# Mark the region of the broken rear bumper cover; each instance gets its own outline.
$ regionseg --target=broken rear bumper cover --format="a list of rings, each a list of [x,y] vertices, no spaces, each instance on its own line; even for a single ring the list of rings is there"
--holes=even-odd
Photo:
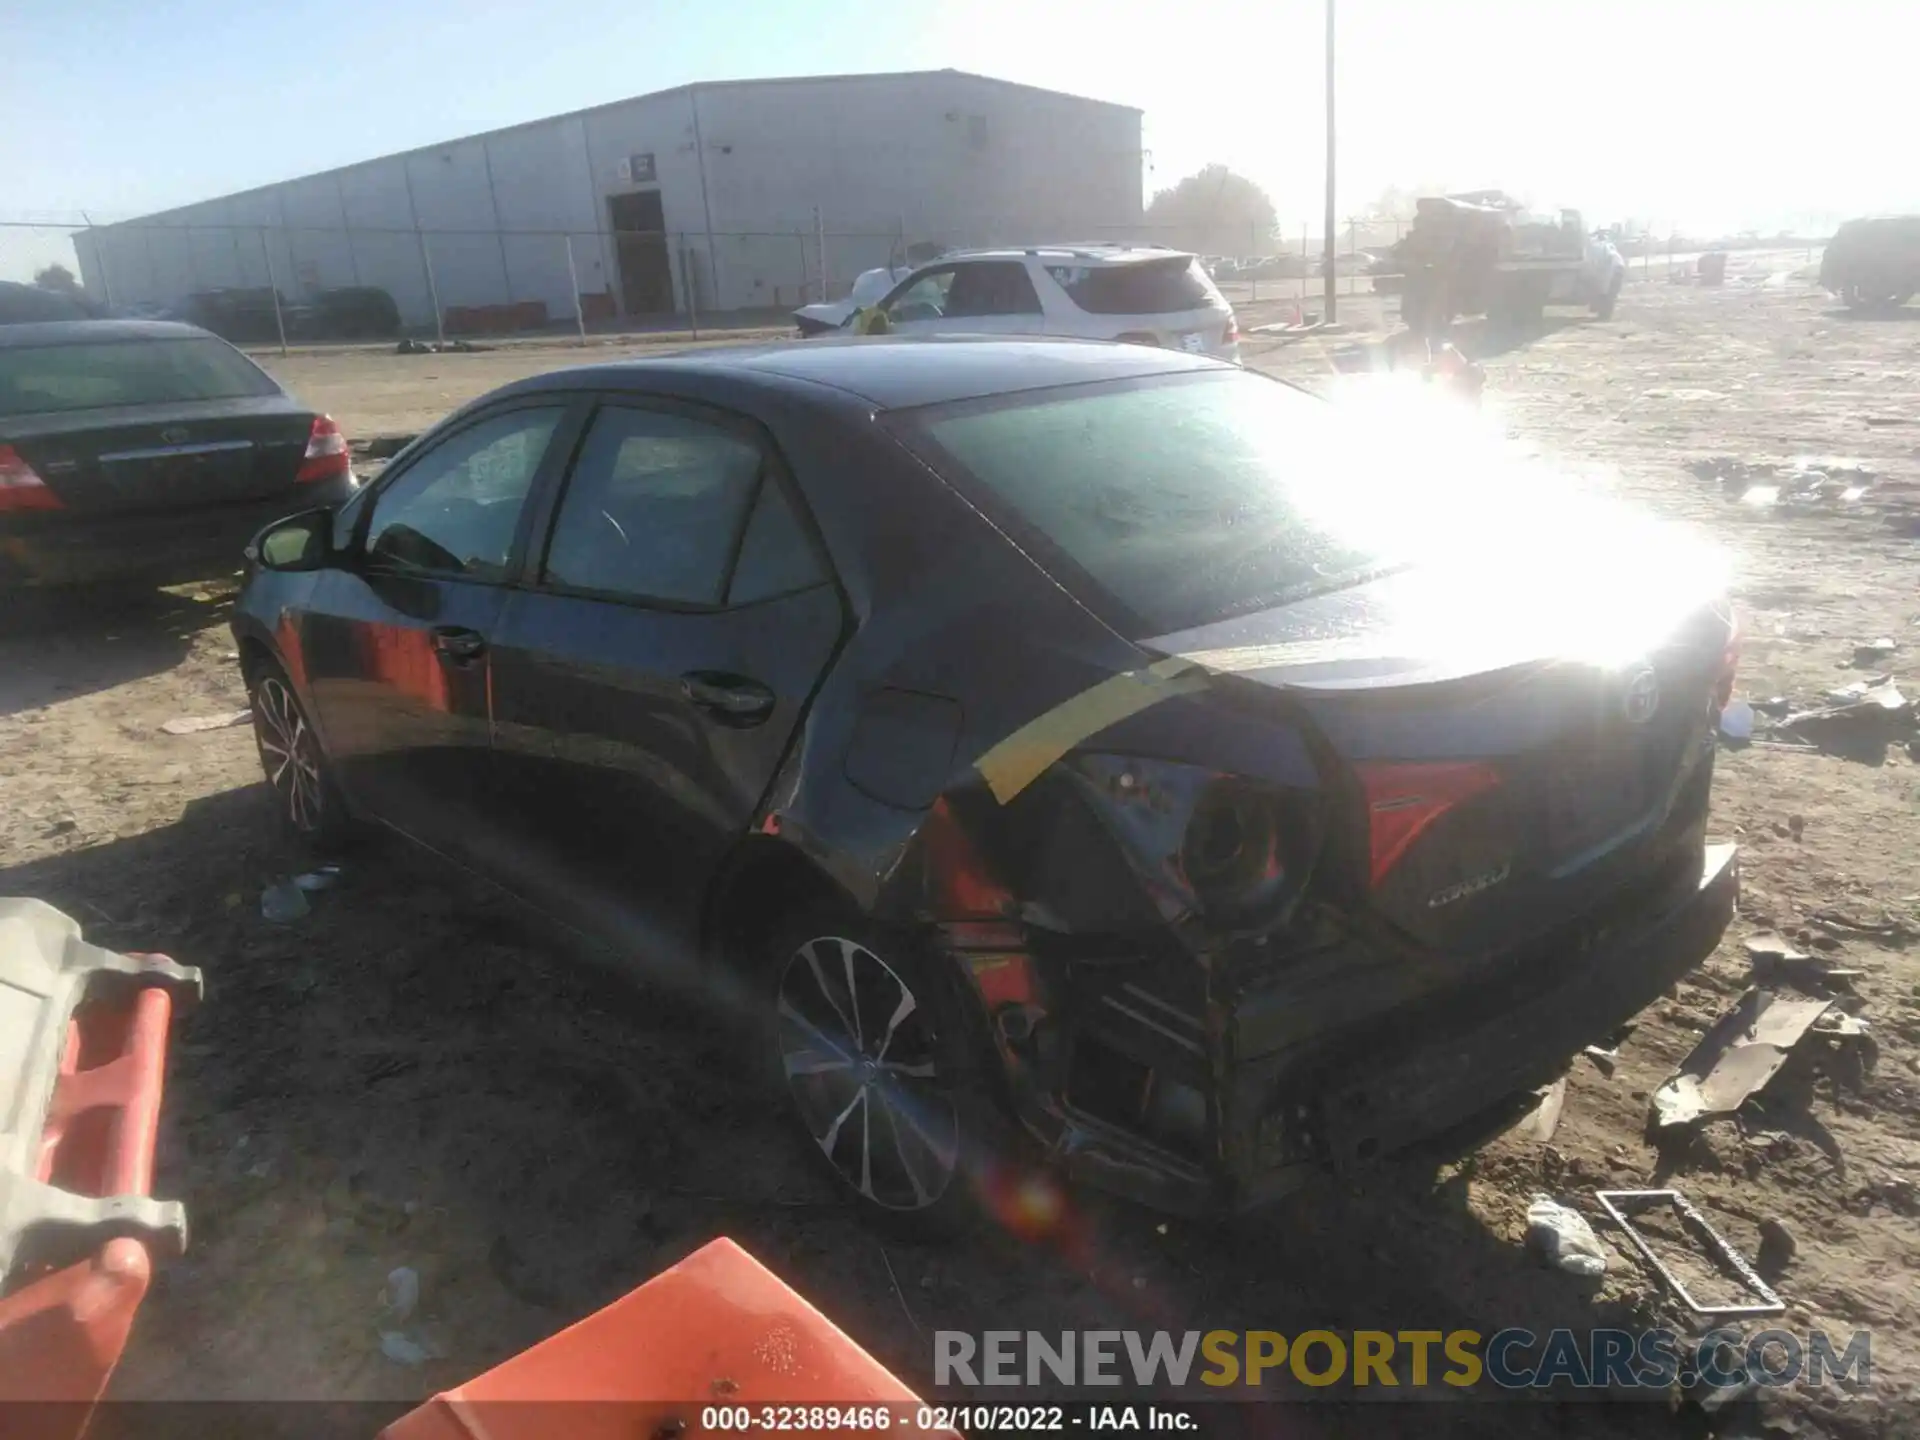
[[[1516,1094],[1552,1081],[1583,1048],[1617,1030],[1710,955],[1736,911],[1739,865],[1734,845],[1708,845],[1693,885],[1677,884],[1632,919],[1615,923],[1570,954],[1558,955],[1526,984],[1506,982],[1421,1009],[1418,1039],[1369,1037],[1347,1048],[1362,1054],[1306,1071],[1293,1052],[1233,1061],[1213,1109],[1214,1164],[1189,1162],[1122,1128],[1074,1113],[1053,1145],[1071,1176],[1162,1209],[1193,1215],[1228,1213],[1254,1207],[1296,1188],[1314,1170],[1343,1172],[1420,1144],[1475,1133],[1475,1122],[1503,1112]]]

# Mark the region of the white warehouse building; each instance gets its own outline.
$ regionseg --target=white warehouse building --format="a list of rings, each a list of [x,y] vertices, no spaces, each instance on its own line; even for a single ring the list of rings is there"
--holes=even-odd
[[[905,259],[905,247],[1133,239],[1142,218],[1141,111],[951,70],[694,84],[356,164],[84,232],[73,237],[86,288],[115,306],[177,306],[199,291],[273,286],[292,303],[341,286],[385,288],[409,327],[433,327],[436,302],[450,330],[635,319],[675,312],[789,307],[847,290],[860,270]]]

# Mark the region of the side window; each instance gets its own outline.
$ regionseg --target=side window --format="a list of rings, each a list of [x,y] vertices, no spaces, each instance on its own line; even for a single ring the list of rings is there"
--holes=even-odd
[[[369,558],[401,569],[495,581],[504,580],[522,508],[565,407],[512,410],[461,430],[424,453],[375,497],[365,548]]]
[[[927,272],[913,279],[884,309],[889,319],[893,323],[940,318],[945,315],[949,293],[955,283],[956,269],[948,268]]]
[[[728,569],[762,466],[762,450],[745,436],[719,425],[668,412],[606,407],[595,417],[558,509],[542,577],[548,583],[630,598],[719,605]]]
[[[973,317],[1040,313],[1040,304],[1024,266],[1017,262],[976,262],[960,268],[953,283],[944,312],[949,317]]]
[[[728,605],[742,605],[804,589],[828,579],[782,487],[770,476],[764,479],[745,531],[727,598]]]

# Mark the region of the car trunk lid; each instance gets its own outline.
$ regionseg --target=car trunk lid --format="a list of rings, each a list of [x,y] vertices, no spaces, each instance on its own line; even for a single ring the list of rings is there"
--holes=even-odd
[[[0,425],[0,435],[61,502],[57,513],[78,516],[218,505],[267,498],[294,490],[315,416],[282,395],[266,397],[69,412],[55,415],[14,417]]]
[[[1317,733],[1337,767],[1355,855],[1353,882],[1366,895],[1366,909],[1424,947],[1465,955],[1501,952],[1567,921],[1659,862],[1670,816],[1705,797],[1694,795],[1729,636],[1725,614],[1682,591],[1628,605],[1618,593],[1513,594],[1480,578],[1418,569],[1144,643],[1149,651],[1185,658],[1214,675],[1223,700],[1255,706],[1283,703]],[[1619,621],[1610,654],[1581,656],[1564,642],[1593,630],[1595,621]]]

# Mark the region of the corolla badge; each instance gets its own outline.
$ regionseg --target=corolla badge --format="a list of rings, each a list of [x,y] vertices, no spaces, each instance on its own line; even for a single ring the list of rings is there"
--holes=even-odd
[[[1454,884],[1434,893],[1427,902],[1428,908],[1441,908],[1487,890],[1507,880],[1511,872],[1511,861],[1496,868]]]
[[[1624,717],[1630,724],[1647,724],[1658,711],[1661,696],[1658,676],[1651,666],[1642,665],[1627,673],[1623,686],[1621,701]]]

